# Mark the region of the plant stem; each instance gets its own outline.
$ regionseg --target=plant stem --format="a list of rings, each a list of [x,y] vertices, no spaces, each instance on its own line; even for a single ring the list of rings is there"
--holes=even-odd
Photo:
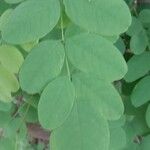
[[[61,29],[62,41],[65,48],[65,39],[64,34],[63,21],[63,14],[61,14]],[[71,80],[71,75],[69,67],[68,59],[66,54],[66,50],[65,52],[65,60],[67,71],[67,75],[68,73],[69,80]]]

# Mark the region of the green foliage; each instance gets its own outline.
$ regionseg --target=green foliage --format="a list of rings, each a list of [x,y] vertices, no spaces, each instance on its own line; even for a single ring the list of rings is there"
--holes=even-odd
[[[119,79],[120,79],[125,75],[127,71],[127,67],[125,62],[122,56],[118,50],[112,45],[112,43],[101,37],[97,35],[86,33],[88,34],[82,34],[67,39],[66,41],[65,48],[66,46],[67,55],[72,64],[77,68],[86,73],[90,73],[98,75],[103,79],[105,79],[109,81],[113,81]]]
[[[21,44],[33,41],[38,39],[44,36],[49,32],[51,31],[58,21],[58,20],[60,16],[60,5],[58,1],[59,0],[42,0],[44,1],[38,0],[31,0],[27,1],[24,1],[26,2],[20,4],[19,6],[14,9],[9,18],[7,24],[4,25],[6,26],[2,29],[2,33],[3,39],[9,43],[17,44]]]
[[[150,76],[148,76],[144,78],[139,81],[136,86],[133,90],[131,97],[132,102],[134,106],[138,107],[144,104],[148,101],[149,101],[150,97],[150,93],[147,91],[149,91],[150,81]]]
[[[119,150],[123,149],[126,145],[126,140],[127,142],[126,135],[126,134],[123,128],[122,127],[124,126],[125,122],[125,118],[124,116],[119,119],[120,120],[109,122],[110,134],[110,144],[109,149],[112,150]]]
[[[6,45],[2,45],[0,48],[0,61],[3,66],[9,71],[12,73],[18,73],[19,70],[24,60],[23,56],[22,55],[18,50],[17,48],[10,46]]]
[[[0,94],[1,92],[0,96],[0,100],[3,101],[7,102],[12,100],[11,96],[11,92],[17,92],[18,88],[19,90],[19,85],[18,81],[15,76],[15,75],[10,72],[1,65],[0,66],[0,92],[1,90]]]
[[[129,26],[131,22],[131,18],[128,7],[127,6],[124,1],[116,0],[115,2],[108,0],[100,0],[102,1],[95,0],[97,1],[89,0],[74,0],[76,1],[68,0],[64,0],[65,9],[67,14],[72,21],[76,24],[86,29],[87,31],[96,33],[107,36],[115,35],[119,35],[121,33],[126,31]],[[119,14],[118,12],[119,9]],[[121,22],[119,21],[122,20]],[[113,26],[113,31],[112,29]]]
[[[40,101],[38,106],[39,120],[43,126],[44,127],[50,129],[54,129],[62,125],[67,118],[69,114],[70,113],[74,102],[75,96],[75,90],[73,85],[69,79],[68,77],[60,77],[48,84],[48,85],[44,90],[42,94],[41,95]],[[46,114],[48,113],[49,115]],[[57,107],[57,111],[56,109]],[[45,111],[46,110],[48,111]]]
[[[145,27],[149,27],[150,23],[150,19],[149,21],[150,15],[150,10],[149,9],[145,9],[141,11],[139,15],[139,18],[142,23]]]
[[[71,114],[69,116],[63,125],[59,128],[53,131],[51,137],[51,141],[50,146],[51,144],[51,149],[65,150],[68,149],[76,150],[76,149],[80,150],[95,149],[108,149],[110,137],[109,133],[109,129],[107,121],[99,114],[97,112],[94,108],[90,106],[88,102],[84,101],[80,101],[80,99],[77,99],[73,106]]]
[[[150,78],[149,74],[150,68],[150,10],[146,9],[140,10],[137,4],[132,0],[48,0],[0,0],[0,150],[41,150],[47,148],[53,150],[150,150],[150,106],[149,102],[150,98]],[[39,128],[36,134],[31,126],[41,125],[40,130]],[[33,141],[39,142],[36,146]],[[47,129],[44,132],[41,128]],[[51,132],[50,138],[49,131]]]
[[[20,75],[19,73],[21,87],[23,90],[31,94],[38,93],[40,93],[42,89],[46,86],[46,84],[54,78],[58,76],[58,75],[61,71],[64,61],[64,55],[65,55],[63,46],[60,41],[43,41],[45,42],[41,42],[37,47],[35,47],[27,57],[20,71]],[[31,83],[32,81],[32,85]]]
[[[124,109],[122,101],[120,96],[112,84],[98,77],[92,76],[92,78],[91,79],[91,75],[83,74],[75,74],[73,77],[73,82],[75,86],[76,91],[77,99],[80,99],[80,101],[85,101],[88,103],[97,110],[97,112],[101,114],[105,118],[109,120],[116,120],[120,118],[123,113]],[[108,92],[109,94],[109,95],[107,94]]]
[[[132,36],[130,44],[130,47],[135,54],[140,54],[145,51],[145,50],[148,45],[148,39],[145,31],[140,31],[139,33]]]
[[[127,63],[128,65],[128,71],[125,77],[125,80],[128,82],[132,82],[142,77],[149,72],[150,68],[150,62],[149,64],[150,58],[150,54],[149,52],[145,52],[140,55],[135,55],[132,57],[130,59]]]

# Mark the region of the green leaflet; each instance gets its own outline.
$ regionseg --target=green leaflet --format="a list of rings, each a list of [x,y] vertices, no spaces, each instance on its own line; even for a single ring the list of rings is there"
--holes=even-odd
[[[150,100],[150,94],[149,90],[150,86],[150,76],[148,76],[144,78],[139,81],[135,87],[131,95],[131,99],[134,106],[137,107],[138,107],[144,104]]]
[[[3,29],[2,30],[2,35],[3,39],[7,41],[8,43],[17,44],[22,44],[37,40],[38,39],[43,37],[44,36],[53,29],[53,28],[57,23],[59,19],[60,15],[60,5],[58,0],[28,0],[30,1],[26,1],[17,6],[11,14],[7,23]]]
[[[0,100],[5,101],[3,102],[8,102],[12,100],[11,93],[12,92],[17,92],[17,91],[19,88],[19,84],[17,79],[15,75],[13,74],[17,74],[24,60],[23,56],[22,55],[17,48],[16,48],[12,46],[7,45],[4,45],[0,46]]]
[[[148,45],[148,38],[145,31],[142,30],[142,31],[137,34],[133,35],[130,42],[130,46],[131,52],[132,50],[134,54],[139,54],[143,53],[146,49]]]
[[[140,12],[139,17],[139,18],[145,27],[150,27],[150,18],[149,20],[150,16],[150,10],[148,9],[144,9]]]
[[[5,0],[5,2],[12,4],[18,3],[23,1],[25,0]]]
[[[17,92],[17,91],[19,88],[19,84],[14,74],[13,74],[8,71],[1,65],[0,66],[0,100],[6,102],[8,102],[12,100],[11,96],[11,92]]]
[[[108,81],[112,81],[120,79],[125,75],[127,71],[127,67],[126,63],[121,54],[118,50],[113,44],[102,37],[97,35],[85,33],[86,34],[81,34],[67,39],[66,42],[66,48],[67,54],[72,64],[77,68],[86,73],[90,73],[98,75],[102,78],[108,80]]]
[[[136,55],[131,58],[127,63],[128,67],[128,71],[124,78],[126,78],[124,79],[128,82],[131,82],[136,80],[148,73],[148,72],[150,69],[150,52],[145,52],[140,55]]]
[[[38,45],[31,51],[25,60],[21,69],[20,72],[19,76],[21,88],[25,91],[31,94],[36,93],[40,93],[41,91],[46,85],[47,84],[60,73],[64,62],[65,53],[64,52],[64,48],[60,41],[46,41],[42,42]]]
[[[48,85],[44,90],[41,96],[40,101],[38,106],[38,110],[39,120],[43,127],[51,130],[56,128],[62,125],[65,121],[70,113],[73,106],[75,96],[75,92],[73,84],[71,82],[68,77],[60,77],[56,79],[48,84]]]
[[[120,0],[114,0],[116,1],[108,0],[73,0],[75,1],[69,0],[64,0],[65,9],[67,14],[72,21],[76,24],[84,28],[88,31],[89,31],[103,35],[109,36],[113,35],[117,35],[126,31],[129,26],[130,26],[131,22],[131,17],[128,6],[126,5],[124,1]],[[118,12],[119,10],[119,14]],[[113,31],[112,29],[113,27]]]
[[[12,100],[10,89],[5,88],[4,86],[0,85],[0,101],[7,102],[13,101]]]
[[[146,111],[146,117],[145,115],[146,119],[146,121],[149,128],[150,126],[150,104],[149,104]]]
[[[135,36],[133,35],[137,34],[143,30],[143,28],[142,24],[139,19],[135,18],[137,17],[132,17],[132,23],[130,27],[128,29],[126,33],[126,34],[130,36]]]
[[[109,140],[110,136],[109,133],[109,129],[107,121],[91,107],[90,106],[86,101],[82,101],[78,100],[75,103],[71,113],[66,121],[61,127],[56,129],[57,130],[52,131],[51,136],[50,142],[51,150],[100,150],[100,149],[104,150],[108,150],[109,144]]]
[[[0,47],[0,61],[3,66],[9,71],[13,73],[18,73],[19,70],[24,60],[23,56],[22,55],[17,48],[16,48],[12,46],[7,45],[3,45],[1,46]]]
[[[8,21],[8,19],[13,10],[14,9],[7,9],[0,17],[0,31],[4,28]]]
[[[81,101],[86,101],[95,109],[96,109],[98,114],[100,113],[103,117],[109,120],[116,120],[120,118],[124,111],[123,103],[122,102],[121,98],[116,90],[111,83],[105,81],[97,77],[91,75],[81,74],[75,74],[73,77],[73,82],[75,86],[76,92],[76,97]]]

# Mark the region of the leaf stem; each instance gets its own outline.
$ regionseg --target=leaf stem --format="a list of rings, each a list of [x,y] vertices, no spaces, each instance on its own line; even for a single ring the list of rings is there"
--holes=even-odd
[[[71,76],[70,72],[69,65],[67,57],[66,56],[66,61],[65,59],[66,63],[67,71],[69,79],[71,80]]]
[[[64,35],[63,22],[63,16],[61,14],[61,31],[62,39],[63,45],[65,40]]]
[[[65,43],[64,30],[63,25],[64,27],[63,20],[63,14],[61,14],[61,29],[62,41],[65,48]],[[65,60],[67,71],[68,76],[71,81],[71,75],[69,67],[69,65],[67,55],[65,50]]]

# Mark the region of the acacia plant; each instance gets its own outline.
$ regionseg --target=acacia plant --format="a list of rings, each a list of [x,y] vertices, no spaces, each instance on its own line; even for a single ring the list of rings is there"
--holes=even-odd
[[[150,10],[141,8],[132,0],[0,0],[0,101],[0,150],[41,150],[45,149],[58,150],[150,150],[150,105],[148,104],[150,99],[150,79],[149,75],[150,65]],[[32,130],[38,126],[37,133]]]

